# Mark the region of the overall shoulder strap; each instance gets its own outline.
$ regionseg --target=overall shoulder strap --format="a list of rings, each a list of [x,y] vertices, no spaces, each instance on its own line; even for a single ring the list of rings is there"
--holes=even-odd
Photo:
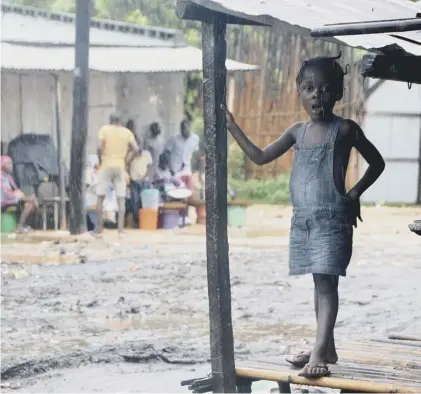
[[[309,121],[308,121],[303,124],[298,133],[297,139],[296,143],[300,144],[304,144],[304,139],[306,130],[309,123]]]
[[[333,120],[331,125],[329,129],[326,141],[327,143],[334,144],[338,133],[340,124],[343,118],[335,115],[335,119]]]

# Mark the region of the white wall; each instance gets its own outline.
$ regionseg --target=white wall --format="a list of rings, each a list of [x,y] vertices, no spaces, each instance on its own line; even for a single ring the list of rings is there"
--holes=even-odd
[[[152,122],[159,122],[166,137],[173,134],[179,130],[179,125],[183,117],[183,110],[185,73],[173,73],[169,74],[159,73],[151,74],[128,74],[117,76],[117,110],[127,119],[131,118],[135,121],[137,134],[144,135]]]
[[[388,159],[419,159],[420,152],[421,124],[421,85],[414,85],[409,91],[407,83],[386,81],[366,100],[366,115],[363,125],[363,129],[368,139],[375,145],[386,160],[386,169],[379,179],[362,197],[363,202],[373,202],[406,203],[411,204],[416,202],[418,191],[418,179],[419,165],[416,161],[406,162],[398,162],[388,161]],[[361,157],[360,168],[361,176],[367,167],[365,162]],[[400,116],[394,116],[390,113],[400,113]],[[418,114],[417,118],[409,115]],[[376,81],[370,81],[371,86]]]
[[[89,107],[87,153],[94,153],[96,149],[97,132],[101,126],[107,122],[110,114],[115,111],[119,111],[126,119],[131,118],[135,120],[137,133],[143,134],[152,122],[158,121],[161,125],[166,136],[178,131],[183,115],[184,83],[185,73],[160,74],[113,74],[91,73],[89,89]],[[50,134],[56,144],[54,80],[52,76],[47,73],[31,73],[21,76],[14,74],[2,72],[1,79],[2,84],[1,95],[1,142],[8,142],[21,133],[21,129],[26,133]],[[69,165],[70,155],[72,112],[72,99],[73,79],[70,73],[59,73],[61,105],[61,127],[63,142],[63,153],[65,162]],[[20,100],[20,83],[22,87],[22,100]]]
[[[9,141],[19,134],[22,128],[27,133],[49,134],[54,131],[53,80],[50,76],[46,74],[35,77],[26,75],[19,76],[15,74],[9,74],[5,75],[1,74],[1,137],[2,141]]]

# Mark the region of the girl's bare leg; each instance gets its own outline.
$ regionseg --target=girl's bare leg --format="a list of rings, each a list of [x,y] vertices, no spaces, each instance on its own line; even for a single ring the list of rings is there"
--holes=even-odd
[[[313,349],[311,353],[309,362],[300,373],[300,375],[317,377],[325,375],[328,370],[325,364],[328,358],[329,346],[330,342],[333,342],[333,333],[338,311],[339,300],[338,299],[338,276],[318,274],[313,274],[315,286],[315,291],[317,299],[316,309],[317,317],[317,328],[316,341]]]

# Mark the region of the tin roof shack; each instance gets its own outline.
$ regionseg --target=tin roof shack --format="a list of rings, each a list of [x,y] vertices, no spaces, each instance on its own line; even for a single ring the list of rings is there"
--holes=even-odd
[[[105,123],[112,112],[117,111],[123,115],[125,120],[134,119],[138,133],[143,133],[151,122],[158,121],[167,135],[176,132],[184,114],[185,81],[187,73],[201,71],[202,51],[186,45],[181,31],[163,28],[137,25],[93,18],[90,23],[90,45],[89,64],[90,68],[87,152],[95,152],[97,132],[101,125]],[[62,137],[64,163],[69,166],[72,114],[72,94],[74,61],[75,15],[3,3],[1,7],[2,12],[1,63],[2,93],[1,98],[2,114],[1,118],[2,142],[7,143],[21,133],[51,134],[56,140],[56,103],[55,92],[58,87],[60,125]],[[255,71],[256,67],[233,61],[227,60],[227,68],[231,71]]]
[[[309,36],[311,30],[325,24],[337,23],[339,16],[343,22],[363,21],[367,15],[379,20],[385,20],[395,18],[414,18],[421,8],[421,4],[391,0],[357,0],[352,3],[346,0],[309,2],[302,0],[291,1],[285,0],[250,0],[246,2],[242,0],[178,0],[177,7],[178,15],[182,18],[201,21],[203,28],[202,36],[204,84],[204,110],[206,153],[206,164],[207,258],[212,378],[183,382],[197,392],[251,392],[252,380],[261,379],[263,374],[237,376],[235,365],[231,310],[231,298],[227,230],[227,148],[226,121],[221,106],[226,104],[226,70],[224,65],[226,57],[226,42],[225,38],[227,24],[248,24],[266,26],[278,25],[285,29],[298,31],[305,36]],[[413,55],[421,55],[421,47],[419,43],[419,32],[404,32],[391,35],[384,34],[361,36],[345,36],[329,38],[351,46],[378,52],[389,45],[398,44]],[[290,392],[291,373],[287,372],[281,380],[281,374],[272,374],[271,380],[285,381],[287,387],[281,384],[279,392]],[[344,389],[348,387],[334,387]]]

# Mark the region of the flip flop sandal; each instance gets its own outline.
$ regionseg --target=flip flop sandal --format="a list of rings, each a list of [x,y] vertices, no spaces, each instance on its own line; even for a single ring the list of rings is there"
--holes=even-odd
[[[310,359],[310,355],[306,354],[307,353],[303,351],[296,355],[291,358],[286,358],[286,361],[294,366],[299,368],[303,368],[308,363]]]
[[[331,373],[326,364],[324,363],[319,363],[319,364],[311,366],[308,364],[305,365],[302,371],[298,373],[298,376],[303,377],[310,379],[316,379],[329,376]],[[311,370],[315,370],[317,369],[322,370],[316,373],[311,373]]]

